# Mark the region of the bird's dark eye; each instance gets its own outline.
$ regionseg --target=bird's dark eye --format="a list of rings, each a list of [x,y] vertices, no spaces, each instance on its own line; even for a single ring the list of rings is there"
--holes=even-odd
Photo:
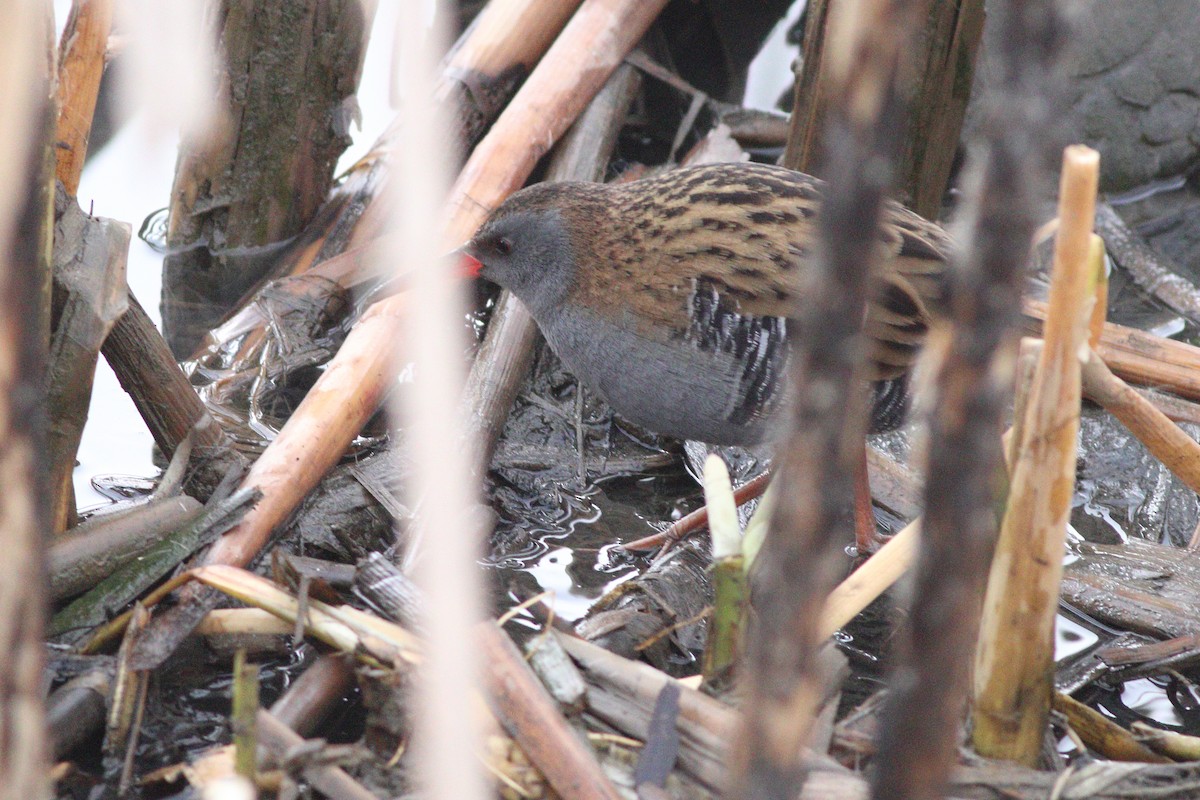
[[[510,239],[502,237],[496,240],[495,245],[495,250],[499,255],[506,256],[512,252],[513,245]]]

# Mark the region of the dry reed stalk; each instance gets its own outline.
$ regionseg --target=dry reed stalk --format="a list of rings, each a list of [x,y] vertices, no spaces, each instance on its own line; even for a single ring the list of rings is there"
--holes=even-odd
[[[57,165],[56,174],[70,196],[76,195],[87,151],[100,83],[105,69],[107,45],[113,14],[114,0],[74,0],[61,37],[58,76],[58,116],[56,128]]]
[[[622,548],[636,552],[646,551],[661,547],[668,548],[692,533],[704,528],[708,522],[708,507],[701,507],[676,521],[662,531],[624,544]],[[740,506],[763,495],[769,483],[771,474],[764,472],[738,487],[734,492],[735,504]]]
[[[378,796],[370,791],[339,767],[335,765],[322,763],[320,759],[311,759],[309,764],[300,768],[301,775],[315,788],[325,796],[342,800],[379,800]],[[274,761],[279,762],[285,761],[289,755],[310,746],[302,737],[270,711],[258,709],[255,720],[261,747],[271,754]]]
[[[243,635],[247,634],[281,636],[290,636],[294,631],[296,626],[265,610],[257,608],[221,608],[210,611],[196,628],[193,633],[204,636]]]
[[[299,771],[306,781],[328,798],[336,798],[340,800],[379,800],[379,796],[373,793],[336,764],[325,764],[318,758],[314,758],[306,765],[300,766]],[[308,742],[270,711],[260,708],[253,720],[257,728],[260,748],[269,753],[273,762],[282,763],[293,753],[302,751],[306,747],[312,747],[312,742]]]
[[[595,0],[574,17],[474,154],[456,183],[447,206],[448,222],[444,242],[451,247],[463,243],[493,207],[523,182],[540,157],[566,129],[653,20],[665,0]],[[410,301],[404,292],[373,305],[356,324],[339,351],[270,447],[261,456],[242,485],[260,488],[265,497],[240,525],[217,541],[205,562],[244,565],[262,548],[270,534],[338,458],[376,408],[391,377],[399,323]]]
[[[621,796],[603,772],[591,751],[579,740],[507,634],[493,625],[487,624],[475,630],[474,641],[489,664],[488,677],[491,705],[498,719],[531,762],[536,765],[552,788],[561,796],[583,800],[618,800]]]
[[[615,800],[616,795],[596,765],[593,755],[583,742],[569,733],[557,707],[506,635],[489,621],[471,626],[470,643],[484,653],[494,713],[524,749],[526,755],[561,795],[596,800]],[[220,566],[200,568],[186,575],[212,585],[228,595],[293,623],[303,612],[308,634],[366,663],[378,666],[385,663],[400,671],[425,668],[431,656],[425,642],[397,624],[348,606],[335,606],[311,599],[305,609],[293,595],[264,578],[237,568]],[[479,721],[486,713],[482,695],[475,688],[461,693],[469,700],[467,712]],[[469,752],[484,753],[482,746],[472,752],[468,744],[458,742],[456,768],[463,771],[463,760]]]
[[[43,548],[49,534],[43,456],[46,447],[44,398],[45,340],[50,320],[37,319],[43,284],[48,287],[49,275],[40,274],[36,240],[24,224],[34,219],[32,205],[39,193],[36,188],[45,156],[39,123],[43,119],[48,90],[46,49],[50,34],[43,6],[30,0],[0,0],[0,17],[5,23],[5,40],[0,49],[0,213],[0,483],[0,546],[5,556],[0,564],[0,691],[0,797],[4,800],[38,800],[51,796],[48,779],[49,751],[46,735],[43,624],[46,614]]]
[[[1164,389],[1193,400],[1200,400],[1200,349],[1187,343],[1164,338],[1136,329],[1105,321],[1096,351],[1115,374],[1132,383]],[[1046,303],[1027,299],[1022,303],[1025,315],[1035,321],[1044,320],[1047,312]]]
[[[828,66],[824,51],[827,38],[825,32],[830,20],[832,3],[828,0],[809,0],[805,8],[806,20],[802,48],[805,57],[795,80],[793,95],[793,110],[790,116],[786,146],[782,163],[789,168],[813,174],[819,165],[820,155],[819,141],[824,132],[822,124],[828,103],[828,93],[825,89],[828,80],[824,73]]]
[[[413,710],[416,776],[422,795],[434,800],[482,800],[490,794],[478,760],[462,758],[464,753],[484,753],[484,725],[476,710],[486,657],[476,645],[474,627],[484,615],[484,593],[477,563],[482,554],[482,516],[474,511],[480,500],[477,442],[462,439],[465,429],[458,407],[466,375],[462,355],[468,338],[461,322],[466,312],[465,287],[439,252],[440,201],[445,195],[451,171],[449,128],[442,106],[434,99],[436,55],[441,49],[445,15],[438,15],[428,30],[423,30],[421,3],[405,3],[397,22],[393,83],[404,88],[405,112],[401,117],[395,149],[387,156],[391,177],[383,206],[394,215],[389,226],[400,235],[386,257],[388,263],[416,265],[398,335],[403,344],[390,368],[393,375],[401,374],[405,361],[411,365],[415,379],[391,399],[390,418],[402,434],[401,445],[413,464],[405,479],[408,501],[415,512],[402,545],[410,558],[420,543],[419,558],[409,561],[409,572],[423,597],[421,625],[425,655],[402,699]]]
[[[1141,763],[1172,763],[1171,759],[1152,750],[1135,739],[1131,732],[1096,710],[1063,693],[1055,692],[1052,697],[1053,709],[1066,717],[1067,722],[1089,749],[1101,757],[1109,760]]]
[[[1111,372],[1100,357],[1090,350],[1082,365],[1083,393],[1089,399],[1098,403],[1115,416],[1144,444],[1151,453],[1195,492],[1200,494],[1200,445],[1174,423],[1148,400]]]
[[[540,72],[545,75],[547,71],[534,68],[579,6],[579,0],[502,0],[487,3],[471,27],[448,57],[434,96],[443,101],[450,99],[458,84],[465,84],[475,108],[460,110],[466,116],[476,115],[483,123],[492,119],[511,94],[511,87],[504,84],[532,69],[528,83]],[[387,211],[380,202],[372,202],[364,212],[351,237],[350,248],[365,245],[388,230]],[[561,135],[608,77],[607,71],[591,92],[581,85],[581,91],[587,95],[557,135]],[[392,141],[403,119],[399,117],[380,138],[381,143]],[[520,187],[528,175],[527,170],[515,178],[516,185],[500,198]],[[470,129],[461,133],[464,145],[469,146],[474,138]],[[481,216],[453,247],[465,241],[481,220]],[[553,143],[552,138],[533,160],[541,157]],[[569,69],[558,77],[575,74]],[[463,126],[470,128],[472,120],[467,119]],[[537,142],[539,137],[531,136],[530,141]]]
[[[1093,350],[1098,347],[1103,335],[1107,314],[1107,307],[1109,283],[1108,273],[1104,263],[1104,254],[1105,248],[1103,240],[1094,233],[1092,243],[1094,249],[1099,249],[1092,257],[1094,262],[1098,263],[1096,273],[1095,301],[1093,305],[1088,328],[1088,346]]]
[[[116,322],[105,339],[101,351],[123,388],[130,397],[158,446],[166,456],[173,458],[181,445],[190,435],[193,445],[186,490],[201,499],[207,499],[232,471],[244,472],[249,463],[234,447],[231,437],[209,411],[174,358],[164,338],[132,292],[128,296],[128,308]]]
[[[730,796],[753,798],[779,798],[799,795],[806,771],[800,755],[824,700],[825,669],[818,655],[824,642],[815,629],[821,608],[844,568],[843,547],[855,530],[845,511],[854,507],[854,478],[861,468],[867,417],[859,384],[864,349],[860,322],[865,304],[879,218],[900,145],[906,105],[898,84],[909,50],[903,46],[918,31],[930,5],[922,0],[869,0],[834,10],[825,55],[831,104],[825,131],[827,193],[817,221],[819,258],[805,280],[804,302],[795,310],[801,334],[792,341],[790,435],[779,453],[781,485],[755,571],[755,608],[758,614],[747,637],[742,724],[733,759]]]
[[[1146,388],[1134,388],[1133,390],[1142,396],[1174,422],[1183,423],[1200,424],[1200,404],[1172,395]]]
[[[1191,762],[1200,759],[1200,737],[1163,730],[1143,722],[1133,722],[1130,727],[1130,731],[1140,743],[1176,761]]]
[[[46,399],[50,414],[47,465],[50,483],[50,506],[54,533],[60,533],[76,522],[73,475],[80,443],[87,418],[96,366],[101,346],[127,308],[126,264],[131,235],[129,224],[85,215],[74,201],[60,194],[56,212],[53,258],[53,284],[59,299],[54,305],[57,324],[51,336],[46,379]]]
[[[933,4],[920,37],[920,61],[914,79],[913,118],[906,136],[905,153],[899,162],[897,170],[905,204],[928,219],[937,219],[940,215],[962,133],[962,125],[972,93],[973,78],[982,35],[985,14],[983,0],[945,0]]]
[[[280,721],[302,736],[308,736],[321,729],[321,724],[338,706],[343,697],[356,685],[356,676],[351,659],[337,654],[326,654],[307,667],[290,685],[286,691],[270,706],[270,713]]]
[[[467,162],[451,190],[447,206],[449,221],[446,232],[446,246],[455,247],[466,241],[491,210],[521,186],[538,161],[573,122],[665,6],[665,0],[593,0],[579,9]]]
[[[849,622],[905,574],[915,560],[918,551],[921,522],[919,517],[899,531],[864,563],[838,585],[825,601],[818,623],[818,635],[823,639],[827,638]]]
[[[530,72],[579,5],[581,0],[493,0],[486,4],[446,58],[434,95],[439,102],[451,103],[452,112],[461,116],[461,130],[455,132],[464,148],[469,149],[488,122],[494,119],[512,95],[512,84]],[[348,245],[348,253],[359,247],[370,247],[372,241],[389,229],[388,209],[374,197],[354,226]],[[374,150],[383,151],[393,146],[404,117],[400,114],[380,137]],[[463,103],[453,103],[457,91],[464,91]]]
[[[1008,507],[1001,528],[988,585],[976,661],[973,744],[984,755],[1035,766],[1043,739],[1052,692],[1053,630],[1062,571],[1066,530],[1074,484],[1080,403],[1080,349],[1085,342],[1095,279],[1088,260],[1099,173],[1099,154],[1078,144],[1064,151],[1059,210],[1061,223],[1057,240],[1043,352],[1029,400],[1024,431],[1013,467]]]
[[[435,93],[440,99],[447,91],[447,83],[462,78],[464,72],[500,76],[518,66],[531,67],[550,45],[580,4],[580,0],[494,0],[487,2],[474,21],[468,35],[455,46],[445,60],[443,75]]]

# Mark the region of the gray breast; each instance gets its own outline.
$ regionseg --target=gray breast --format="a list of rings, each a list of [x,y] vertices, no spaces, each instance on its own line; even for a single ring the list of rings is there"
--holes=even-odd
[[[657,433],[718,444],[752,444],[770,437],[781,399],[786,355],[784,320],[744,317],[701,302],[709,316],[693,314],[693,325],[685,331],[657,339],[640,335],[618,314],[611,317],[575,308],[538,320],[549,343],[568,368],[626,419]]]

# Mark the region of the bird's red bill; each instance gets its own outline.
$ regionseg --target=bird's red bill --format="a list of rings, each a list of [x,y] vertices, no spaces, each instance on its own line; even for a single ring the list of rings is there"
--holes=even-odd
[[[466,252],[460,251],[458,269],[461,277],[468,278],[474,278],[478,277],[483,266],[480,261]]]

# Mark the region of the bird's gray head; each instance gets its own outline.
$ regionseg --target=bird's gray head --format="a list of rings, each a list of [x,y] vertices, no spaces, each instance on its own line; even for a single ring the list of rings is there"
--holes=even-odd
[[[464,253],[479,262],[478,274],[512,291],[536,316],[557,306],[565,297],[573,281],[577,262],[575,234],[578,228],[570,223],[579,212],[581,195],[592,193],[588,184],[554,183],[534,185],[515,193],[493,212],[468,244],[462,248]]]

